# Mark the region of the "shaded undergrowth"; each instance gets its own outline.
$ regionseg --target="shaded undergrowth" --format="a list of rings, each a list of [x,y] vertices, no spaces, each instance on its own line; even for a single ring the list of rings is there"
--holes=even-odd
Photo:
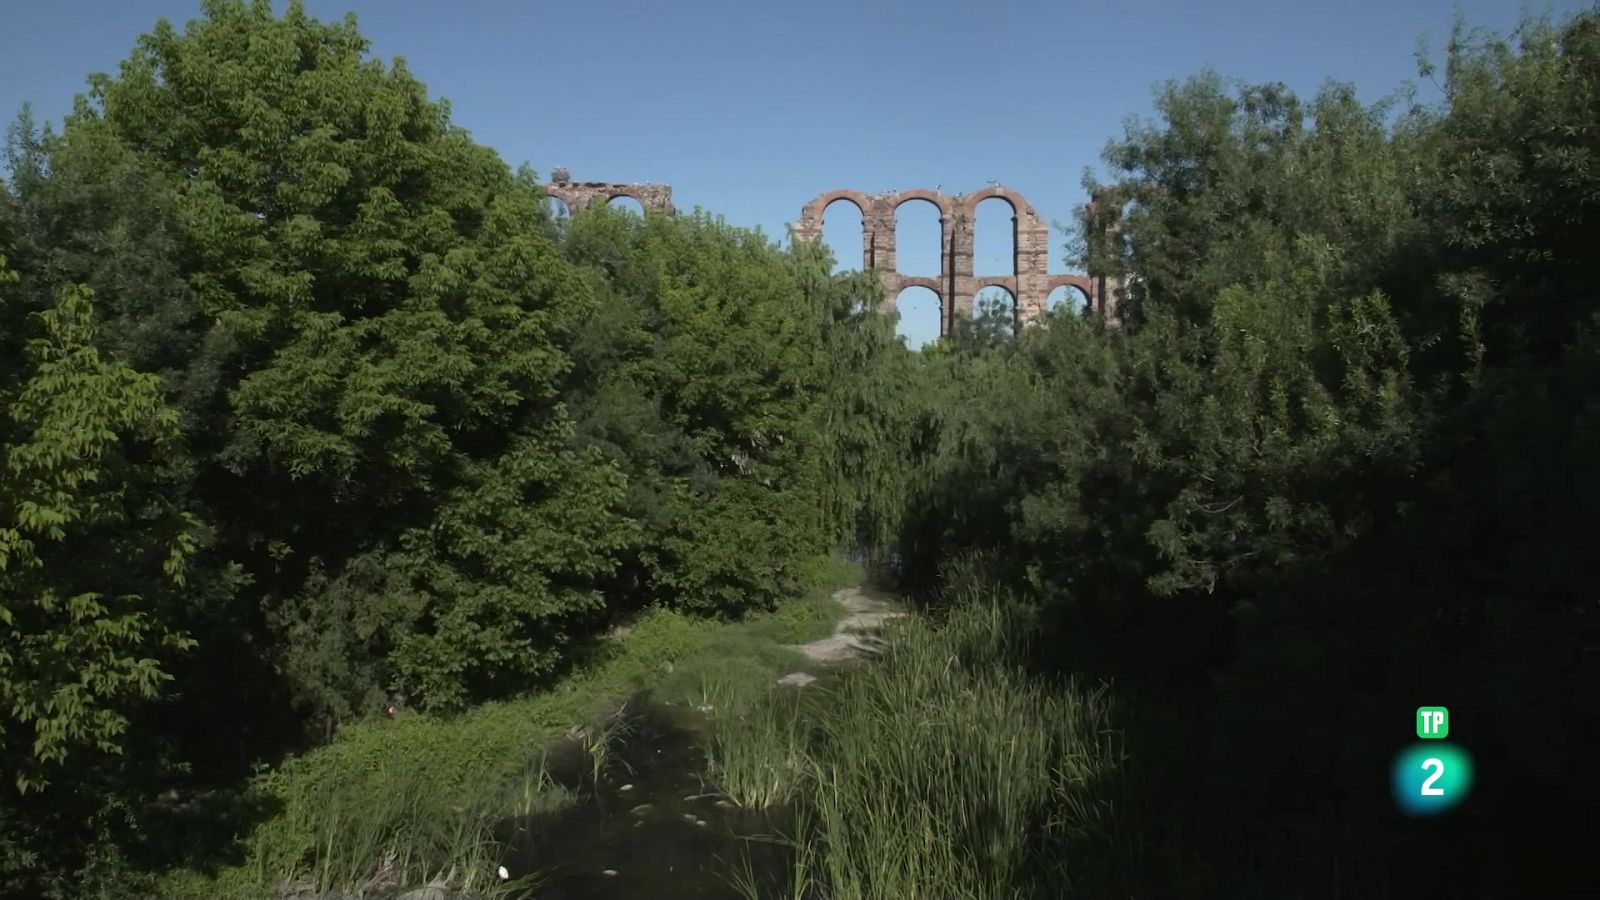
[[[518,853],[516,845],[546,817],[572,805],[587,785],[599,781],[628,726],[627,699],[647,689],[657,702],[703,705],[708,684],[735,703],[764,692],[775,676],[801,666],[804,658],[784,646],[830,633],[842,610],[830,597],[835,588],[860,581],[857,568],[839,562],[819,571],[809,595],[740,621],[717,622],[659,608],[643,614],[619,634],[596,645],[584,665],[547,691],[519,699],[488,704],[452,718],[413,712],[358,723],[342,730],[333,742],[260,774],[243,794],[269,804],[275,813],[239,838],[229,860],[207,867],[202,860],[160,877],[144,893],[171,898],[251,898],[297,891],[309,896],[376,896],[399,887],[438,883],[479,896],[518,895],[537,884],[539,872],[513,872],[509,883],[494,877],[498,862]],[[589,770],[579,784],[552,777],[550,750],[559,746],[579,752]]]

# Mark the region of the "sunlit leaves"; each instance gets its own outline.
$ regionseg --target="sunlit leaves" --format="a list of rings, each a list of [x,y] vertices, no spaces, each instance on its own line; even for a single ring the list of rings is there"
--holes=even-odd
[[[124,705],[131,699],[153,697],[167,677],[154,655],[164,648],[182,649],[191,643],[172,627],[169,611],[151,608],[161,597],[141,596],[140,589],[160,590],[167,600],[183,583],[187,559],[194,550],[193,519],[171,510],[150,514],[166,504],[153,495],[150,474],[132,466],[129,450],[163,446],[176,435],[176,414],[161,402],[157,380],[106,358],[93,346],[93,308],[88,290],[68,287],[54,306],[37,317],[36,336],[28,341],[26,381],[0,387],[7,415],[0,422],[0,610],[0,737],[19,789],[44,788],[51,768],[86,750],[117,753],[127,722]],[[0,312],[10,327],[21,324],[14,300],[0,296]]]

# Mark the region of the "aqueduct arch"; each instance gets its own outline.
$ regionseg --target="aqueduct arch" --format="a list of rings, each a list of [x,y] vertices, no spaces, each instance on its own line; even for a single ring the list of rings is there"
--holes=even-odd
[[[1112,277],[1049,273],[1049,229],[1019,192],[999,184],[970,193],[949,195],[936,190],[916,189],[871,195],[848,189],[829,190],[804,205],[800,220],[792,226],[795,241],[822,241],[824,212],[830,204],[844,199],[860,209],[862,220],[862,270],[876,272],[884,287],[884,310],[893,310],[902,289],[925,286],[939,298],[941,336],[952,333],[956,316],[971,318],[977,293],[985,287],[1002,287],[1012,296],[1018,324],[1032,323],[1044,316],[1050,294],[1064,284],[1082,290],[1092,311],[1112,321],[1122,284]],[[940,274],[933,277],[903,275],[897,270],[896,213],[902,203],[925,200],[937,208],[940,218]],[[547,195],[563,202],[574,213],[619,197],[633,198],[645,209],[674,214],[671,185],[643,183],[573,182],[565,169],[557,168],[544,188]],[[1004,200],[1013,211],[1012,270],[1009,274],[974,273],[975,222],[978,205],[992,198]],[[1116,199],[1097,191],[1089,206],[1091,220],[1101,201]],[[1116,238],[1118,229],[1114,220],[1101,236],[1108,241]]]
[[[940,335],[951,334],[956,316],[972,317],[975,295],[985,286],[1003,287],[1013,296],[1019,324],[1028,324],[1044,316],[1048,296],[1059,285],[1073,285],[1089,296],[1092,311],[1102,315],[1113,313],[1118,285],[1106,278],[1048,273],[1050,231],[1027,201],[1013,189],[996,185],[972,193],[953,195],[921,189],[871,195],[849,190],[831,190],[806,203],[792,231],[795,241],[821,241],[825,208],[837,200],[848,200],[861,209],[863,225],[862,271],[875,271],[884,285],[885,309],[892,309],[899,294],[905,287],[926,286],[940,297]],[[897,269],[896,211],[902,203],[914,200],[927,200],[939,209],[941,230],[940,275],[936,278],[903,276]],[[978,203],[991,198],[1004,199],[1013,211],[1013,260],[1011,274],[978,276],[974,271],[974,228]]]
[[[637,200],[643,209],[659,211],[670,215],[675,212],[672,200],[672,189],[670,185],[645,183],[573,182],[565,169],[557,168],[552,175],[552,181],[543,185],[544,193],[561,201],[573,212],[590,208],[597,204],[603,205],[616,198],[625,197]]]

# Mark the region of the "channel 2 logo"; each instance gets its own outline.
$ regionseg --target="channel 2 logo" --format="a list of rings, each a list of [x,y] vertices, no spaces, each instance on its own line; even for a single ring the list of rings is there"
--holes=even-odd
[[[1415,725],[1418,742],[1401,751],[1393,763],[1392,785],[1395,801],[1402,812],[1415,817],[1433,816],[1446,812],[1466,799],[1473,784],[1473,763],[1468,751],[1445,740],[1449,733],[1449,713],[1445,707],[1427,706],[1417,708]]]

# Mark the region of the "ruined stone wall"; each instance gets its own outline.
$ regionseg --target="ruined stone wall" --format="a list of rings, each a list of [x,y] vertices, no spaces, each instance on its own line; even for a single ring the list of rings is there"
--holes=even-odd
[[[940,299],[942,336],[951,333],[956,316],[972,317],[976,293],[984,287],[1003,286],[1014,299],[1019,324],[1028,324],[1044,316],[1048,295],[1058,286],[1069,285],[1084,291],[1095,311],[1104,313],[1114,307],[1114,297],[1102,280],[1082,275],[1051,275],[1048,270],[1050,229],[1020,193],[1002,186],[994,186],[973,193],[953,195],[923,189],[873,195],[841,189],[822,194],[803,206],[800,220],[792,226],[795,241],[821,241],[825,208],[837,200],[849,201],[861,211],[863,224],[862,271],[876,271],[885,289],[885,311],[893,309],[901,291],[914,285],[930,288]],[[895,214],[900,205],[913,200],[926,200],[939,209],[941,226],[941,274],[935,278],[903,276],[897,269]],[[1011,275],[978,277],[974,271],[974,228],[978,204],[992,197],[1004,200],[1013,210],[1014,259]]]
[[[598,203],[602,205],[617,197],[629,197],[639,202],[644,209],[658,211],[670,215],[676,213],[672,201],[672,187],[665,184],[593,182],[571,182],[564,169],[557,169],[551,182],[543,186],[547,194],[562,201],[572,213],[587,209]]]

